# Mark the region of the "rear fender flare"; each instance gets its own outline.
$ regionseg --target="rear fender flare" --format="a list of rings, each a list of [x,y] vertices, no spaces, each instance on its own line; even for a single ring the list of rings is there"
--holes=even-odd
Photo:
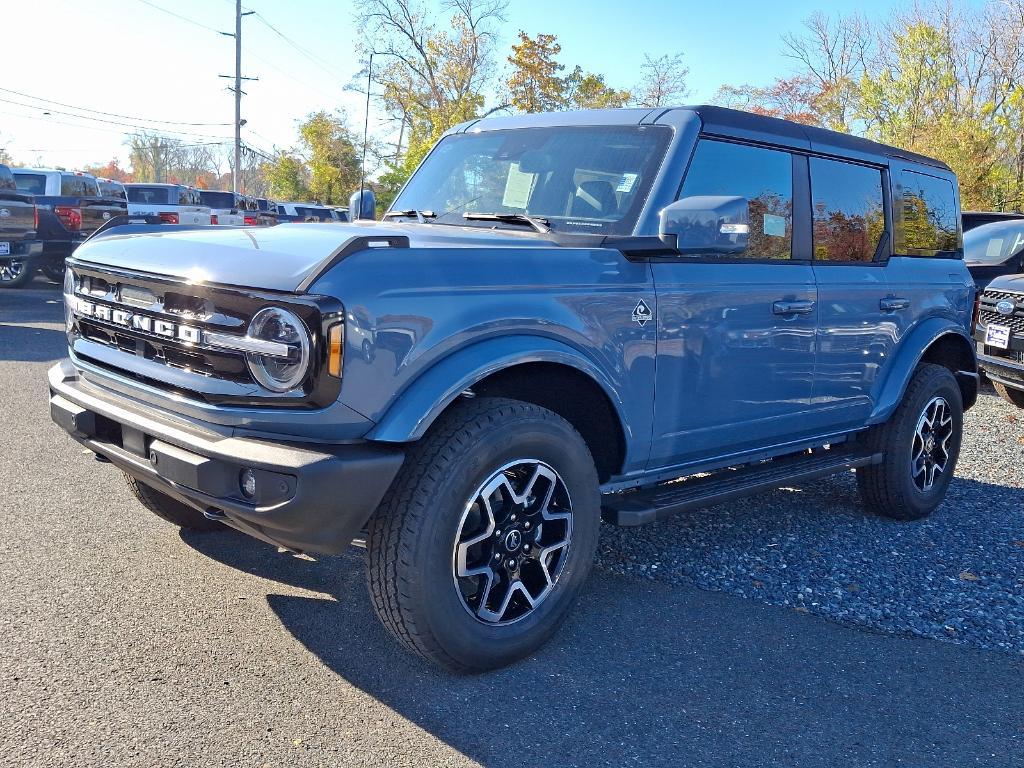
[[[973,382],[975,394],[977,387],[977,365],[974,344],[963,328],[948,318],[934,317],[923,322],[912,330],[900,343],[894,360],[876,402],[875,408],[868,420],[868,424],[873,425],[886,422],[899,404],[915,370],[930,347],[941,338],[951,335],[962,342],[964,350],[973,362],[972,368],[962,372],[954,371],[962,390]],[[965,397],[965,409],[973,405],[973,398]],[[965,384],[965,378],[972,381]]]
[[[437,417],[462,393],[491,374],[519,364],[541,362],[559,363],[574,368],[592,378],[607,395],[615,410],[628,444],[630,433],[627,421],[623,418],[624,406],[614,387],[599,366],[577,349],[557,340],[529,335],[501,337],[479,342],[460,349],[439,360],[410,383],[397,397],[374,428],[366,435],[367,439],[384,442],[403,443],[421,438]]]

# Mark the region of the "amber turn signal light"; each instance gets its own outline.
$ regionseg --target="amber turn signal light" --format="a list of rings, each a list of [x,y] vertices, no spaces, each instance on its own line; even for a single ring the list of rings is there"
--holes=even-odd
[[[344,329],[344,323],[337,323],[330,327],[328,334],[328,373],[337,378],[341,378]]]

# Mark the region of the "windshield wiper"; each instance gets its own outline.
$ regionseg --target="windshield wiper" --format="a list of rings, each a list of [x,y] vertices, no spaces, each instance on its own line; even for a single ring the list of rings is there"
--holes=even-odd
[[[382,218],[385,219],[392,217],[415,217],[418,223],[425,223],[429,220],[437,218],[437,214],[432,211],[422,211],[414,209],[401,210],[389,211],[384,213]]]
[[[547,233],[551,231],[548,220],[523,214],[473,212],[467,211],[462,214],[464,219],[469,220],[494,221],[505,223],[518,224],[529,226],[539,233]]]

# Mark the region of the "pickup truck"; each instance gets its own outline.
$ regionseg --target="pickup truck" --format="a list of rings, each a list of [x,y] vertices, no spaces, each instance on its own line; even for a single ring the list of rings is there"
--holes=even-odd
[[[996,391],[1004,400],[1018,408],[1024,408],[1024,274],[998,276],[988,282],[978,298],[977,322],[975,328],[975,337],[980,368],[992,383]],[[991,224],[985,226],[990,227],[999,225]]]
[[[10,288],[21,287],[30,282],[35,272],[35,261],[42,251],[42,243],[37,239],[38,213],[32,196],[18,191],[11,170],[8,166],[0,164],[0,288]]]
[[[85,173],[51,169],[17,168],[13,171],[17,189],[33,196],[38,210],[38,237],[43,243],[43,252],[38,261],[39,271],[50,280],[59,283],[63,278],[65,259],[94,231],[111,218],[127,214],[127,202],[101,196],[95,177]]]
[[[203,204],[211,208],[214,219],[213,223],[221,225],[241,226],[246,225],[254,226],[259,224],[255,203],[244,196],[228,191],[206,190],[200,190],[199,194]]]
[[[278,217],[281,222],[301,222],[335,222],[340,221],[331,208],[315,203],[279,203],[278,208]]]
[[[164,224],[197,225],[209,225],[214,222],[211,209],[200,200],[199,190],[182,184],[162,183],[129,183],[125,185],[128,203],[128,213],[134,217],[157,216]]]
[[[457,126],[440,138],[379,223],[169,232],[111,228],[76,253],[64,286],[70,356],[49,370],[51,418],[72,437],[123,472],[140,504],[178,527],[200,529],[226,525],[295,552],[339,553],[356,541],[366,547],[367,581],[377,616],[405,648],[452,671],[475,672],[503,666],[536,651],[556,631],[588,577],[602,523],[632,527],[780,486],[853,470],[866,512],[900,520],[924,518],[942,503],[956,467],[966,410],[976,402],[978,377],[971,333],[974,287],[963,260],[956,176],[937,160],[830,131],[712,106],[498,116]],[[114,480],[99,464],[92,483]]]

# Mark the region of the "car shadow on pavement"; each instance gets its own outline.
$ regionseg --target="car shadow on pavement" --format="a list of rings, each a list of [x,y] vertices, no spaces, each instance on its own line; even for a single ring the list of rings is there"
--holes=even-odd
[[[68,355],[68,342],[63,330],[32,325],[20,325],[7,324],[0,319],[0,361],[44,362],[58,360]]]
[[[843,627],[807,614],[690,587],[636,580],[596,570],[572,617],[550,643],[529,659],[494,673],[470,677],[450,676],[403,652],[375,619],[364,587],[362,558],[355,553],[311,562],[226,532],[209,535],[181,534],[191,547],[229,566],[285,584],[332,595],[334,599],[268,593],[268,604],[290,633],[333,672],[473,760],[489,766],[694,765],[749,766],[922,765],[1019,765],[1024,749],[1024,663],[1019,657]]]

